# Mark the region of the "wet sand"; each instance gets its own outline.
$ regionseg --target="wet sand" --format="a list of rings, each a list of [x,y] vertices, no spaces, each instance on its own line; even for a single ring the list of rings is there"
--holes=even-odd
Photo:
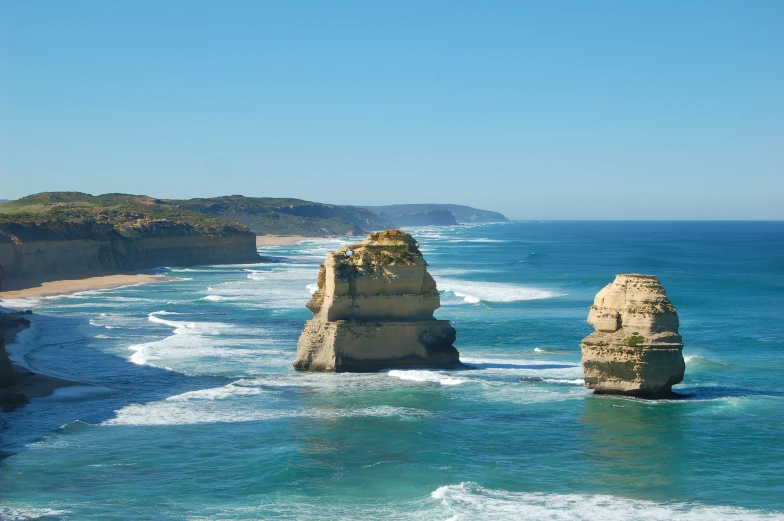
[[[294,243],[305,240],[320,239],[324,237],[289,236],[267,235],[256,236],[256,247],[267,246],[277,246],[294,244]]]
[[[1,390],[2,394],[9,393],[22,393],[30,399],[41,398],[51,395],[56,389],[64,387],[77,385],[82,386],[90,385],[82,382],[68,380],[40,373],[33,372],[24,367],[20,366],[16,364],[12,364],[15,374],[15,385]]]

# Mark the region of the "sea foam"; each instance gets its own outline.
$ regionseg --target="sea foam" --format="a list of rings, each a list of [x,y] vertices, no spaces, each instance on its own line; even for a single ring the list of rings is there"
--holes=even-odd
[[[295,408],[276,406],[278,398],[275,393],[260,387],[251,387],[251,381],[245,380],[243,386],[235,382],[224,387],[192,391],[170,397],[162,401],[128,405],[116,411],[114,418],[104,421],[102,425],[112,426],[123,425],[180,425],[218,423],[229,423],[274,420],[300,417],[322,419],[333,419],[349,417],[398,417],[403,420],[429,416],[430,412],[418,409],[383,405],[357,408],[347,407],[325,408]]]
[[[555,291],[524,286],[508,283],[501,283],[470,281],[444,278],[437,278],[437,285],[439,290],[453,293],[456,297],[461,297],[466,303],[477,303],[481,301],[492,302],[511,302],[554,298],[566,295]]]
[[[170,314],[165,311],[156,311],[148,314],[148,321],[157,324],[173,328],[172,334],[164,338],[131,345],[126,348],[134,352],[128,360],[139,365],[148,365],[189,374],[216,374],[233,375],[237,373],[237,365],[252,374],[268,363],[280,363],[285,355],[278,347],[280,341],[273,338],[270,331],[256,327],[241,327],[227,323],[172,320],[161,317]]]
[[[691,503],[660,503],[643,500],[629,499],[607,495],[558,494],[516,492],[486,489],[474,483],[468,482],[457,485],[441,486],[430,494],[431,499],[439,502],[452,520],[497,520],[546,519],[562,521],[576,521],[601,519],[605,521],[645,521],[656,520],[667,521],[673,519],[685,521],[741,520],[784,520],[784,514],[776,512],[766,512],[726,506],[713,506]]]
[[[62,519],[64,515],[68,514],[69,510],[59,510],[44,508],[46,509],[18,507],[0,507],[0,519],[7,521],[28,521],[54,519]]]
[[[389,376],[409,381],[420,382],[437,383],[446,386],[459,385],[470,381],[465,378],[461,378],[445,375],[439,372],[424,370],[390,370],[386,372]]]

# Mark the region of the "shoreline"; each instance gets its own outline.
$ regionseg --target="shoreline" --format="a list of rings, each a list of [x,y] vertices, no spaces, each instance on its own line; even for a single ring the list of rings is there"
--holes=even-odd
[[[324,237],[312,237],[296,235],[289,236],[273,235],[257,235],[256,240],[256,247],[271,246],[281,246],[294,244],[294,243],[306,240],[313,240],[324,239]]]
[[[7,413],[12,412],[18,407],[28,404],[31,400],[49,397],[58,389],[75,386],[92,387],[92,384],[64,378],[40,372],[36,372],[22,362],[11,362],[13,373],[13,384],[0,389],[0,411]],[[0,334],[5,338],[5,346],[15,343],[17,335],[31,326],[22,326],[21,328],[15,327],[0,330]]]
[[[132,285],[171,281],[178,279],[161,275],[141,274],[116,274],[112,275],[97,276],[78,279],[72,279],[58,280],[40,283],[27,288],[4,291],[0,291],[0,301],[54,296],[70,294],[83,291],[110,289]]]
[[[14,371],[15,384],[2,390],[4,394],[23,394],[29,400],[47,397],[52,395],[55,390],[66,387],[75,386],[87,386],[92,387],[92,384],[62,378],[40,372],[33,371],[27,367],[12,362],[12,366]]]

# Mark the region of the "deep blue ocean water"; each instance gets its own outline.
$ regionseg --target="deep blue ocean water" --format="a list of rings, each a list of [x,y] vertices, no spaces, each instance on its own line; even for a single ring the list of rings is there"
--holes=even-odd
[[[441,292],[442,305],[435,316],[453,321],[462,360],[477,369],[466,371],[390,371],[377,374],[300,374],[292,369],[299,332],[311,314],[304,306],[325,253],[345,241],[332,239],[261,250],[281,262],[273,264],[171,268],[165,274],[184,280],[2,305],[35,308],[34,323],[8,350],[31,368],[94,384],[64,389],[1,418],[0,519],[128,520],[383,519],[469,520],[478,519],[688,519],[784,519],[784,222],[516,222],[505,224],[409,229],[417,237]],[[593,395],[582,386],[579,342],[591,329],[585,321],[595,293],[621,272],[657,274],[679,312],[687,362],[685,381],[675,389],[691,397],[675,401],[652,401]]]

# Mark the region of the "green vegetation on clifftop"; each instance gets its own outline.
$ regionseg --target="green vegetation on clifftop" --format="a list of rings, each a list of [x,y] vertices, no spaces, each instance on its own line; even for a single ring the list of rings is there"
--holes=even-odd
[[[362,235],[367,230],[382,229],[388,226],[388,223],[369,211],[362,208],[325,204],[289,198],[260,198],[235,195],[219,197],[184,200],[163,200],[168,204],[209,215],[238,221],[245,224],[258,235],[272,234],[277,235],[326,236],[345,235]]]
[[[438,219],[442,221],[449,219],[443,215],[449,212],[457,223],[475,223],[504,222],[509,221],[503,214],[462,205],[450,204],[399,204],[383,206],[370,206],[366,208],[382,217],[396,221],[422,221]],[[446,222],[435,222],[429,224],[453,224]],[[421,223],[417,222],[410,225],[418,225]],[[424,226],[428,222],[421,222]]]
[[[59,239],[106,234],[131,238],[173,235],[230,235],[235,234],[325,236],[363,235],[371,231],[407,226],[454,225],[459,223],[505,221],[501,214],[458,205],[421,204],[363,208],[319,203],[290,198],[257,198],[237,195],[183,200],[154,198],[150,196],[114,193],[96,196],[79,192],[43,192],[0,204],[0,241],[8,240],[12,234],[19,241],[37,240],[47,235]]]
[[[149,197],[123,194],[109,194],[97,196],[76,192],[52,192],[31,195],[15,201],[0,203],[0,242],[27,242],[39,240],[101,239],[204,235],[250,235],[248,228],[240,223],[179,208]]]

